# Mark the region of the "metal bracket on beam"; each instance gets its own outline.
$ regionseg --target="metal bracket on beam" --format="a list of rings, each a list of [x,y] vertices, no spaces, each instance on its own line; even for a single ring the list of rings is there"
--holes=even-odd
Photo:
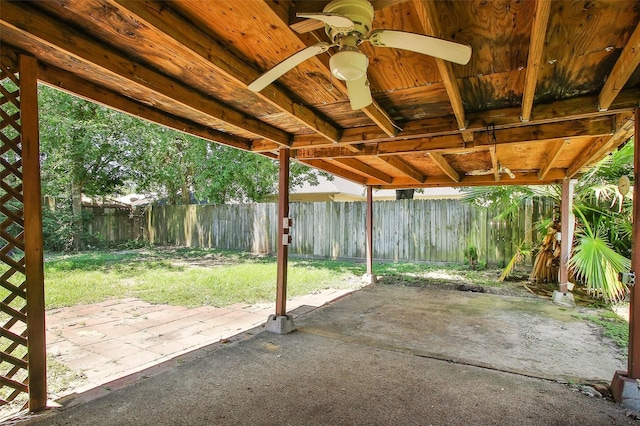
[[[635,284],[635,273],[636,272],[632,271],[627,273],[623,272],[622,271],[619,275],[619,279],[621,283],[630,286],[634,286]]]
[[[293,223],[291,218],[287,217],[283,217],[283,227],[284,229],[288,229],[291,228]]]

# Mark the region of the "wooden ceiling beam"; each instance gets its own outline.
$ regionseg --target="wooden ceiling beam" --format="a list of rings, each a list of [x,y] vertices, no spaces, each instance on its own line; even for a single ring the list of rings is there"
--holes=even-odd
[[[307,160],[301,161],[297,161],[301,163],[320,170],[328,172],[332,174],[363,185],[368,185],[368,179],[361,175],[342,168],[326,161],[322,160]]]
[[[393,181],[393,177],[357,159],[353,158],[337,158],[339,159],[331,160],[350,168],[357,172],[375,179],[386,183],[390,183]]]
[[[591,144],[582,152],[578,156],[573,162],[572,166],[567,171],[567,177],[571,178],[578,174],[582,168],[589,165],[602,158],[609,152],[615,149],[623,143],[629,140],[634,134],[634,120],[630,118],[624,122],[612,136],[604,136],[598,139],[595,143]]]
[[[568,141],[564,140],[557,140],[554,144],[551,150],[547,152],[544,156],[544,161],[538,173],[538,177],[541,179],[544,179],[546,175],[552,167],[560,152],[562,148]]]
[[[270,152],[279,150],[279,145],[271,141],[264,139],[253,139],[251,142],[251,151],[256,153],[265,152]],[[292,153],[294,152],[296,151],[292,151]]]
[[[467,130],[475,132],[478,138],[478,133],[487,132],[489,122],[496,130],[544,124],[557,123],[572,120],[592,118],[606,116],[613,116],[620,113],[633,111],[637,107],[640,96],[640,90],[634,89],[621,92],[616,99],[609,110],[605,112],[599,112],[597,108],[598,96],[588,96],[559,101],[548,104],[534,106],[530,121],[524,124],[520,119],[521,108],[509,108],[479,113],[468,114],[470,122]],[[401,123],[403,130],[400,135],[394,138],[389,137],[376,126],[370,126],[347,129],[343,132],[341,140],[336,144],[331,144],[327,140],[316,135],[298,135],[294,136],[291,147],[297,149],[320,147],[331,147],[356,143],[377,142],[414,139],[447,135],[460,135],[460,131],[456,126],[456,121],[451,117],[445,118],[434,118]]]
[[[378,157],[382,160],[393,167],[397,170],[408,176],[412,179],[419,183],[424,183],[427,177],[420,171],[412,165],[405,160],[398,156],[388,156],[386,157]]]
[[[572,166],[568,168],[566,174],[567,178],[572,178],[592,159],[608,145],[607,143],[609,138],[605,137],[599,137],[596,141],[588,145],[588,147],[578,155],[578,157],[572,162]]]
[[[438,153],[430,152],[429,155],[438,167],[448,176],[455,182],[460,182],[460,176],[458,172],[451,167],[451,166],[442,155]]]
[[[473,133],[466,131],[467,125],[464,108],[459,87],[456,78],[451,62],[443,60],[438,58],[434,58],[450,101],[458,127],[462,131],[463,139],[467,142],[473,141]],[[442,33],[437,20],[438,14],[437,9],[433,0],[414,0],[413,3],[423,30],[422,32],[426,35],[442,38]]]
[[[349,150],[345,147],[323,148],[296,150],[292,151],[292,156],[300,159],[323,158],[352,158],[360,156],[376,156],[378,152],[377,146],[374,144],[363,146],[358,152],[356,152]]]
[[[390,137],[394,137],[398,131],[398,127],[393,119],[389,115],[374,99],[372,104],[360,110],[367,116],[381,129]],[[286,17],[283,16],[282,5],[274,2],[268,2],[264,12],[264,19],[277,20],[281,21],[286,20],[284,23],[288,28],[288,12]],[[325,72],[328,77],[331,73],[326,63],[320,60],[316,55],[308,60],[313,61],[317,67]],[[335,79],[333,85],[339,92],[348,97],[348,91],[345,82]],[[289,28],[289,37],[296,40],[302,44],[307,44],[297,33]]]
[[[638,24],[627,43],[625,45],[620,55],[606,81],[600,93],[598,106],[601,111],[608,110],[611,105],[625,85],[640,63],[640,24]]]
[[[551,0],[537,0],[533,20],[529,49],[524,89],[523,94],[521,120],[527,123],[530,119],[539,72],[542,59],[542,55],[551,6]]]
[[[456,126],[455,118],[451,117],[438,118],[419,120],[403,123],[401,135],[394,138],[390,137],[377,126],[369,126],[345,129],[339,144],[330,144],[314,135],[300,135],[294,136],[291,148],[296,149],[303,148],[343,146],[348,144],[386,141],[444,135],[451,135],[460,133]]]
[[[139,103],[109,90],[103,88],[61,69],[39,62],[38,79],[50,86],[63,91],[100,104],[104,106],[178,131],[182,133],[194,135],[207,140],[245,150],[251,150],[251,141],[240,137],[221,132],[211,128],[167,113]]]
[[[138,0],[112,0],[113,7],[118,8],[132,15],[136,21],[142,24],[139,31],[151,29],[162,34],[169,35],[193,54],[198,56],[204,63],[204,67],[209,67],[242,86],[246,86],[259,77],[262,73],[247,64],[245,60],[234,55],[227,49],[194,26],[162,3],[154,1],[142,2]],[[288,114],[300,123],[332,142],[338,141],[340,137],[340,130],[330,123],[327,118],[319,115],[305,106],[296,102],[275,84],[272,84],[256,95],[282,111]]]
[[[500,181],[501,176],[500,171],[500,167],[497,155],[497,147],[495,146],[490,146],[489,149],[492,165],[492,170],[494,177],[494,179],[496,182]]]
[[[112,85],[126,85],[140,87],[147,91],[152,91],[167,104],[177,104],[201,116],[206,116],[226,123],[233,127],[265,138],[287,147],[290,143],[290,134],[237,111],[154,70],[139,64],[135,64],[127,57],[99,42],[74,31],[74,27],[61,25],[46,14],[36,9],[17,2],[3,2],[0,14],[0,29],[4,36],[14,41],[24,39],[33,44],[27,50],[37,49],[39,58],[47,63],[50,58],[55,64],[55,58],[48,55],[60,55],[59,50],[76,62],[78,68],[84,68],[84,72],[90,74],[86,67],[92,68],[94,73],[110,79]]]
[[[295,156],[301,159],[337,157],[348,158],[377,155],[377,156],[436,152],[441,154],[446,153],[467,152],[473,150],[486,150],[496,146],[515,144],[543,142],[559,139],[569,139],[588,136],[601,136],[610,135],[614,132],[610,116],[606,118],[574,120],[561,123],[551,123],[496,130],[481,137],[477,137],[473,145],[465,144],[460,134],[437,136],[429,138],[411,139],[365,144],[359,152],[352,152],[339,146],[331,148],[310,148],[294,150]]]
[[[431,177],[427,177],[426,181],[422,184],[417,184],[410,181],[397,179],[391,184],[375,185],[375,189],[395,189],[441,187],[482,186],[494,186],[495,182],[492,174],[487,175],[463,176],[459,183],[452,183],[451,179],[447,176]],[[542,181],[538,178],[537,173],[532,172],[522,173],[516,173],[514,178],[501,181],[500,185],[545,185],[560,182],[566,175],[565,170],[551,170],[547,175],[546,179]]]

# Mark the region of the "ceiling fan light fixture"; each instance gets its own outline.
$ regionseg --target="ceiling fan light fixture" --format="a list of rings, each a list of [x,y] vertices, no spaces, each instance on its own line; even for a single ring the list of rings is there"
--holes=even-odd
[[[356,49],[357,50],[342,50],[332,56],[331,57],[329,63],[332,74],[337,78],[344,81],[351,81],[360,79],[365,75],[368,65],[368,60],[367,56]]]

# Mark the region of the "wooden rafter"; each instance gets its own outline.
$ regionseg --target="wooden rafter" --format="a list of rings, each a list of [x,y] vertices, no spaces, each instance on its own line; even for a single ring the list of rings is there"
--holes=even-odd
[[[337,158],[339,159],[332,160],[354,170],[356,172],[370,177],[377,180],[387,183],[392,183],[393,177],[385,173],[380,171],[373,167],[357,159],[353,158]]]
[[[372,104],[360,110],[369,117],[372,121],[390,137],[396,136],[399,127],[389,115],[374,99]],[[288,21],[288,17],[283,17],[276,9],[281,6],[269,2],[269,7],[273,8],[268,19],[278,20],[282,21],[284,18]],[[326,63],[322,61],[316,56],[308,60],[314,62],[317,67],[325,71],[326,75],[330,75],[330,71]],[[340,91],[343,95],[348,96],[348,91],[345,83],[337,79],[334,83],[334,88]],[[305,44],[304,40],[300,38],[299,34],[289,28],[290,33],[288,37],[297,39],[300,43]],[[288,26],[288,22],[283,22]]]
[[[544,161],[538,173],[539,179],[544,179],[547,174],[552,167],[557,158],[560,153],[562,148],[567,141],[563,140],[558,140],[553,145],[552,149],[545,154]]]
[[[582,152],[578,156],[574,161],[571,167],[567,170],[566,175],[570,178],[574,177],[582,168],[594,158],[603,150],[605,150],[608,145],[608,137],[600,137],[592,143]]]
[[[500,185],[536,185],[554,183],[563,179],[566,175],[565,170],[553,170],[548,173],[546,180],[542,181],[538,178],[537,173],[531,172],[521,173],[517,173],[513,179],[507,179],[500,182]],[[435,187],[448,187],[452,186],[452,180],[447,176],[442,176],[434,177],[430,176],[424,184],[418,184],[408,180],[402,180],[394,181],[393,184],[387,184],[375,185],[376,188],[381,189],[412,188]],[[494,186],[496,183],[492,174],[487,175],[467,176],[462,176],[460,181],[456,186]]]
[[[497,147],[495,146],[490,146],[489,148],[489,152],[491,157],[492,167],[492,171],[494,176],[494,180],[497,182],[500,181],[501,173],[500,175],[499,163],[497,155]]]
[[[520,119],[521,108],[509,108],[480,113],[469,114],[470,123],[468,130],[478,133],[487,131],[487,123],[493,123],[493,127],[497,130],[519,127],[527,128],[528,126],[563,122],[573,120],[602,117],[603,113],[597,110],[596,105],[598,100],[597,96],[588,96],[535,106],[530,121],[524,127]],[[386,135],[376,126],[369,126],[348,129],[344,131],[339,144],[331,144],[324,138],[314,135],[298,135],[294,136],[291,147],[295,149],[314,147],[332,147],[354,143],[371,142],[380,142],[397,140]],[[402,140],[415,139],[447,135],[459,135],[461,131],[457,129],[455,121],[448,118],[435,118],[412,121],[403,124]],[[637,107],[640,96],[640,90],[629,90],[620,93],[613,105],[604,115],[612,116],[624,112],[630,112]]]
[[[451,103],[457,122],[459,130],[463,130],[462,134],[465,142],[469,142],[473,141],[473,133],[465,130],[467,127],[464,108],[460,91],[451,63],[438,58],[434,58]],[[436,37],[441,37],[442,33],[439,27],[436,18],[438,15],[434,0],[414,0],[414,5],[423,29],[424,34]]]
[[[567,171],[567,177],[572,178],[584,167],[592,163],[596,160],[603,157],[608,152],[616,148],[621,144],[627,141],[633,136],[634,126],[634,121],[631,119],[627,119],[612,136],[604,136],[600,138],[595,142],[591,144],[574,160],[572,165]]]
[[[522,104],[522,121],[526,122],[530,120],[541,61],[547,26],[550,14],[551,4],[551,0],[536,0],[536,7],[533,21],[529,49],[525,82]]]
[[[368,184],[368,179],[361,175],[342,168],[323,160],[319,160],[309,160],[299,161],[299,162],[320,170],[326,171],[349,180],[365,185]]]
[[[440,169],[455,182],[460,182],[460,176],[458,172],[454,170],[444,157],[440,154],[431,152],[429,155]]]
[[[94,84],[55,67],[40,64],[39,73],[39,79],[51,86],[125,113],[130,114],[154,123],[162,125],[187,134],[191,134],[208,140],[248,151],[252,148],[251,141],[237,136],[217,131],[209,127],[192,122],[185,119],[167,114],[119,95],[114,92],[99,87]]]
[[[598,105],[600,110],[607,110],[611,105],[625,85],[640,63],[640,24],[638,24],[615,64],[602,89],[599,96],[599,101]]]
[[[386,157],[378,157],[393,167],[414,180],[419,183],[423,183],[427,180],[424,174],[405,160],[398,156],[390,156]]]
[[[265,139],[253,139],[251,142],[251,151],[256,153],[269,152],[274,152],[278,150],[278,146],[272,142]]]
[[[140,24],[141,29],[153,29],[157,32],[170,35],[180,44],[189,50],[203,61],[217,72],[241,85],[247,85],[260,76],[260,72],[247,64],[246,60],[233,55],[230,51],[189,23],[182,17],[163,4],[151,1],[143,2],[136,0],[112,0],[113,7],[124,6],[123,12],[133,15]],[[340,130],[331,124],[326,117],[322,117],[305,106],[296,102],[276,85],[272,84],[257,95],[281,111],[287,113],[308,128],[332,142],[336,142],[340,136]],[[182,31],[173,31],[174,28],[182,28]]]
[[[23,40],[47,59],[55,63],[56,59],[48,55],[56,49],[64,49],[66,55],[74,58],[78,65],[77,72],[83,67],[87,76],[98,73],[109,76],[115,86],[126,85],[131,88],[137,87],[155,91],[158,100],[167,103],[179,103],[181,107],[201,116],[202,120],[214,118],[237,128],[265,138],[282,145],[290,145],[290,136],[281,130],[234,110],[206,95],[196,91],[148,67],[133,64],[129,58],[106,46],[75,32],[72,26],[64,30],[48,15],[35,9],[27,8],[22,3],[7,2],[2,5],[0,28],[4,37],[9,36],[13,40]]]
[[[525,143],[539,143],[557,139],[568,139],[589,136],[599,136],[612,135],[613,127],[610,119],[584,119],[580,120],[573,120],[562,123],[552,123],[495,130],[495,141],[477,138],[473,146],[469,147],[464,142],[460,134],[438,136],[427,138],[412,139],[365,144],[357,153],[338,146],[330,148],[307,148],[294,150],[297,158],[301,159],[324,158],[349,158],[363,156],[378,156],[408,154],[429,152],[446,153],[465,152],[474,150],[484,150],[497,146]]]

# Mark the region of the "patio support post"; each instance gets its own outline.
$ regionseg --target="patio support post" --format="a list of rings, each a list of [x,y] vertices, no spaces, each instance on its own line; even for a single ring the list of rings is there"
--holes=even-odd
[[[377,278],[373,271],[373,190],[372,186],[367,186],[366,189],[366,258],[366,273],[363,277],[363,281],[372,284],[376,282]]]
[[[570,256],[572,244],[575,219],[572,212],[573,208],[573,190],[576,181],[565,177],[562,182],[561,209],[561,242],[560,240],[561,249],[559,271],[559,290],[553,292],[553,301],[558,304],[573,307],[575,304],[573,294],[568,291],[569,284],[568,263]]]
[[[561,215],[561,251],[560,268],[559,291],[565,294],[568,290],[568,284],[569,280],[568,275],[568,263],[570,255],[572,241],[570,236],[571,232],[572,219],[573,189],[573,182],[566,177],[562,182]]]
[[[640,182],[640,107],[635,112],[634,163],[634,185],[632,223],[632,248],[631,271],[635,272],[640,269],[640,196],[639,192]],[[640,379],[640,322],[640,295],[636,289],[638,287],[633,285],[630,292],[629,333],[628,360],[628,376],[633,379]]]
[[[39,147],[39,135],[37,85],[37,60],[33,57],[21,55],[19,60],[20,80],[20,112],[22,135],[22,167],[23,171],[22,182],[23,187],[25,275],[27,300],[27,332],[28,350],[29,406],[30,411],[36,411],[46,408],[47,398],[44,282],[43,261],[43,246]]]
[[[289,184],[290,150],[286,147],[279,148],[279,190],[278,213],[278,240],[277,263],[277,282],[275,315],[270,315],[265,326],[267,331],[278,334],[286,334],[294,330],[293,317],[286,314],[287,282],[288,250],[288,246],[291,240],[289,231],[292,223],[289,217]]]
[[[630,286],[629,329],[628,362],[628,371],[616,371],[611,384],[612,393],[615,401],[630,409],[640,411],[640,390],[636,381],[640,378],[640,294],[637,288],[639,284]],[[640,108],[636,108],[634,114],[635,125],[634,148],[634,172],[632,226],[632,242],[631,271],[636,272],[640,266],[640,141]]]

